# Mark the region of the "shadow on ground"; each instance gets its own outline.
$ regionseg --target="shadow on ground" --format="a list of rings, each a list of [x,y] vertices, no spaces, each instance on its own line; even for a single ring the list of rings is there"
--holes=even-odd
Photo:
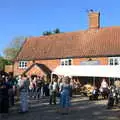
[[[10,114],[8,120],[120,120],[120,108],[118,108],[110,110],[106,109],[107,100],[93,101],[89,101],[88,98],[84,98],[78,97],[72,99],[72,103],[71,110],[68,115],[62,115],[59,113],[57,111],[59,107],[59,105],[49,105],[48,102],[48,98],[39,100],[40,101],[34,100],[30,101],[30,109],[28,113],[24,114],[19,114],[18,111],[18,105],[11,109]]]

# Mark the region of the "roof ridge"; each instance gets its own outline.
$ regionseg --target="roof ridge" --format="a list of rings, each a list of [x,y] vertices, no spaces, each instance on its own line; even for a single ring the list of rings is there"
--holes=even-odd
[[[29,39],[33,39],[34,38],[35,39],[42,38],[55,37],[53,36],[59,37],[61,35],[66,35],[71,34],[78,33],[82,32],[80,33],[84,32],[82,33],[90,31],[96,31],[105,29],[109,29],[112,28],[110,29],[115,28],[120,28],[120,26],[109,26],[105,27],[101,27],[97,29],[92,29],[80,30],[67,32],[59,33],[47,35],[43,36],[45,35],[36,36],[32,36],[27,38],[29,41]]]
[[[83,32],[87,30],[78,30],[80,31],[67,32],[59,33],[48,35],[43,36],[45,35],[38,36],[34,36],[26,38],[29,39],[27,40],[34,38],[34,39],[41,38],[45,38],[57,36],[64,35],[72,34],[80,32]]]
[[[97,29],[91,29],[76,31],[72,32],[68,32],[56,34],[45,36],[34,37],[28,38],[28,41],[23,45],[23,49],[20,52],[17,57],[17,60],[26,59],[26,60],[31,59],[40,59],[59,58],[65,58],[69,56],[79,56],[77,57],[85,56],[83,57],[87,56],[108,55],[108,54],[115,55],[120,55],[120,26],[114,26],[110,27],[105,27]],[[103,49],[103,45],[105,49]],[[90,50],[93,49],[92,51]],[[117,28],[119,29],[116,29]],[[76,49],[73,49],[74,48]],[[44,52],[45,51],[47,52]]]

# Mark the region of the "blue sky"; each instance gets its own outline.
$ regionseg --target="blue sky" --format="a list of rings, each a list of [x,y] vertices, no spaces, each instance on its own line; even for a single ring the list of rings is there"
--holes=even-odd
[[[88,28],[88,16],[86,10],[88,9],[92,9],[98,11],[100,11],[101,15],[101,25],[102,27],[109,26],[120,26],[120,0],[0,0],[0,53],[1,55],[4,49],[4,48],[8,46],[10,42],[10,41],[16,37],[23,36],[39,36],[43,33],[41,32],[48,30],[52,30],[56,28],[60,28],[60,30],[64,32],[75,31],[86,29]]]

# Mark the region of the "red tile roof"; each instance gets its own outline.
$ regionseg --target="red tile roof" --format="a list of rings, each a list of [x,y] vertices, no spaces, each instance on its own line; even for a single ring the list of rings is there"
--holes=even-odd
[[[105,28],[93,29],[89,30],[73,32],[57,34],[53,35],[36,37],[32,37],[27,39],[19,53],[17,57],[16,56],[16,60],[26,60],[45,59],[54,59],[58,58],[75,57],[83,57],[102,56],[111,56],[120,55],[120,27],[107,27]]]

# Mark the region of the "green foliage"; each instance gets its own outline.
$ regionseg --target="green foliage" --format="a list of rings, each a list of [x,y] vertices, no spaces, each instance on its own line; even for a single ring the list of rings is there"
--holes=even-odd
[[[11,61],[7,60],[0,56],[0,70],[4,70],[5,65],[11,65],[13,63]]]
[[[14,39],[13,39],[7,48],[4,49],[4,55],[7,60],[13,60],[16,56],[20,49],[22,45],[25,40],[25,37],[18,37]]]
[[[5,58],[9,60],[13,60],[16,56],[20,48],[7,48],[4,50]]]
[[[55,34],[62,33],[59,31],[61,30],[57,28],[52,32]]]
[[[51,31],[47,31],[43,32],[44,37],[45,36],[48,35],[61,33],[59,28],[54,29],[56,30]]]
[[[50,31],[47,31],[43,32],[43,35],[46,36],[47,35],[51,35],[53,33]]]

